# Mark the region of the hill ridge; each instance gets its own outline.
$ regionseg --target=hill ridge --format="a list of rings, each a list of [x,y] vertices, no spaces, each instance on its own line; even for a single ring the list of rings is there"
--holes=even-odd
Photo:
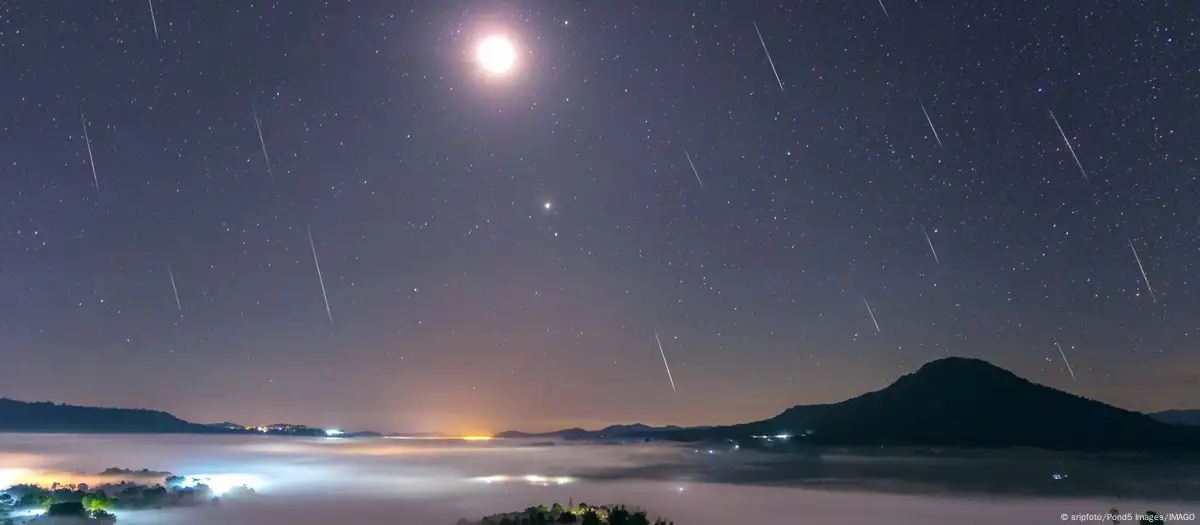
[[[1065,450],[1118,450],[1183,449],[1200,451],[1200,429],[1166,424],[1146,415],[1036,383],[982,359],[967,357],[946,357],[925,363],[918,370],[901,376],[887,386],[835,403],[816,405],[796,405],[767,420],[700,429],[660,430],[624,436],[686,441],[719,440],[753,441],[753,436],[806,435],[794,442],[830,446],[1025,447]],[[599,439],[599,432],[592,432],[572,438]]]
[[[193,424],[164,411],[139,408],[90,407],[45,401],[30,402],[0,397],[0,431],[33,432],[88,432],[101,433],[105,432],[126,433],[203,433],[206,429],[201,425]]]

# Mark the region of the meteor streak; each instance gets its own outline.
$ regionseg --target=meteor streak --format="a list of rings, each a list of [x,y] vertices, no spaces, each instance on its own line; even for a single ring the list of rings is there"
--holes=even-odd
[[[325,287],[323,280],[323,276],[320,268],[314,241],[311,232],[311,226],[307,228],[308,234],[308,238],[312,251],[322,293],[327,314],[332,325],[333,322],[331,311]]]
[[[753,23],[765,53],[768,59],[771,68],[782,92],[786,92],[777,71],[765,42],[757,25],[756,22],[751,22]]]
[[[870,317],[877,331],[877,333],[881,333],[881,330],[879,326],[871,308],[865,297],[864,296],[863,301],[868,311]]]
[[[1089,180],[1088,176],[1077,156],[1073,149],[1073,147],[1062,128],[1052,110],[1050,111],[1050,115],[1066,144],[1077,166],[1084,178],[1085,182]]]
[[[87,129],[87,122],[82,112],[80,112],[81,120],[83,126],[83,130],[89,158],[89,163],[93,176],[94,182],[98,195],[100,194],[100,190],[98,182],[98,177],[94,163],[94,159],[90,140]]]
[[[685,155],[698,182],[702,190],[704,187],[703,183],[693,162],[689,154],[685,148]]]
[[[1156,296],[1151,286],[1139,256],[1130,237],[1130,239],[1128,239],[1130,248],[1133,252],[1136,261],[1145,283],[1154,303],[1156,304]]]
[[[935,263],[941,264],[938,257],[937,253],[927,232],[923,227],[923,232],[928,244],[935,259]]]
[[[669,366],[663,348],[662,344],[656,329],[654,329],[654,334],[658,348],[664,362],[664,366],[666,370],[673,392],[677,392]]]
[[[926,119],[940,148],[943,147],[942,143],[927,111],[924,105],[923,106],[923,101],[919,99],[919,103]]]
[[[1055,340],[1055,345],[1068,369],[1069,373],[1074,381],[1076,378],[1073,372],[1073,370],[1069,362],[1066,357],[1064,352],[1060,344]]]
[[[153,0],[148,0],[149,4],[149,8],[153,26],[156,38],[156,41],[160,41],[158,28],[157,26],[156,19],[153,6]]]
[[[271,174],[271,165],[265,144],[265,140],[264,139],[260,121],[257,115],[256,108],[252,105],[252,110],[255,120],[256,128],[262,151],[269,175]]]
[[[178,291],[172,269],[169,264],[168,268],[170,279],[171,284],[173,289],[175,301],[176,301],[178,310],[182,312],[182,309]]]

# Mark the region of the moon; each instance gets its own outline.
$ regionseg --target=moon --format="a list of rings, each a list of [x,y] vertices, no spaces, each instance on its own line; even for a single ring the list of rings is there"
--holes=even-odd
[[[503,75],[509,72],[515,64],[516,58],[516,51],[512,40],[504,36],[492,36],[482,40],[477,49],[477,58],[481,67],[489,74],[495,76]]]

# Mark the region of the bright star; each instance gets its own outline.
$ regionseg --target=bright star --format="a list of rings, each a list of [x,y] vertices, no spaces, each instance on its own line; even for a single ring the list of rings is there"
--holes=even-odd
[[[488,74],[496,76],[505,74],[514,66],[516,59],[516,51],[512,41],[508,38],[503,36],[493,36],[484,39],[477,49],[477,57],[481,66]]]
[[[546,210],[550,210],[552,205],[551,204],[550,202],[546,202],[545,204],[544,202],[544,207]]]

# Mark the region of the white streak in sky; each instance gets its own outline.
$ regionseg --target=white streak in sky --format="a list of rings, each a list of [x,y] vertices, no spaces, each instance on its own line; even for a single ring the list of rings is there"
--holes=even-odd
[[[881,333],[881,330],[879,326],[871,308],[865,297],[863,299],[864,304],[865,304],[871,319],[877,331],[877,333]]]
[[[771,68],[776,78],[782,93],[786,92],[782,83],[765,42],[757,25],[756,22],[753,22],[757,34],[761,44],[768,59]]]
[[[879,4],[883,10],[884,14],[888,21],[890,21],[890,15],[887,10],[882,0],[879,0]]]
[[[82,112],[80,112],[81,120],[89,157],[89,162],[93,176],[94,182],[98,195],[100,194],[100,190],[98,182],[98,177],[94,163],[94,159],[90,140],[87,129],[87,122]]]
[[[1060,344],[1055,340],[1055,345],[1068,369],[1069,373],[1074,381],[1076,378],[1073,372],[1073,370],[1069,362],[1066,357],[1064,352]]]
[[[174,294],[174,297],[177,304],[177,308],[182,312],[182,309],[178,291],[171,266],[169,264],[168,268],[170,279]]]
[[[928,123],[940,148],[943,147],[937,132],[925,107],[922,100],[919,97],[919,101],[921,108]]]
[[[1141,262],[1135,247],[1130,237],[1129,241],[1129,245],[1135,257],[1137,263],[1153,302],[1156,303],[1156,297],[1148,279],[1147,275]]]
[[[264,139],[260,121],[257,115],[256,108],[252,106],[257,132],[264,157],[269,175],[271,174],[271,165],[265,144],[265,140]]]
[[[1052,110],[1049,113],[1061,134],[1073,158],[1085,180],[1088,181],[1089,179],[1087,174],[1073,149],[1073,147],[1062,128]]]
[[[314,241],[311,232],[311,225],[308,228],[308,237],[314,258],[314,261],[318,275],[320,285],[324,300],[325,306],[330,322],[333,323],[331,311],[327,296],[326,289],[323,280],[323,276],[320,268]]]
[[[149,4],[149,8],[153,26],[156,38],[156,42],[160,40],[159,33],[154,12],[153,4],[153,0],[148,0]]]
[[[689,154],[685,148],[685,155],[698,182],[702,190],[704,187],[703,183],[693,162]]]
[[[664,362],[664,366],[668,375],[669,381],[672,388],[673,392],[677,392],[669,366],[658,334],[657,333],[656,329],[654,329],[654,334],[658,348]]]
[[[941,264],[938,257],[937,253],[927,232],[925,228],[923,228],[923,232],[928,244],[935,259],[935,263]]]

